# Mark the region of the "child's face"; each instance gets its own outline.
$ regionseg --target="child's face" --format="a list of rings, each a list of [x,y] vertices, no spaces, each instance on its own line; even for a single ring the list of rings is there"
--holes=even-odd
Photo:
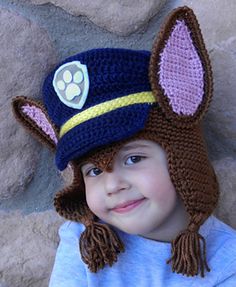
[[[176,208],[177,196],[169,175],[165,151],[157,143],[146,140],[137,140],[128,143],[121,148],[113,160],[113,167],[111,172],[101,170],[91,163],[87,163],[82,166],[82,172],[85,184],[87,204],[93,213],[102,220],[128,233],[137,234],[148,237],[155,237],[155,233],[158,229],[170,216],[174,214],[173,210]]]

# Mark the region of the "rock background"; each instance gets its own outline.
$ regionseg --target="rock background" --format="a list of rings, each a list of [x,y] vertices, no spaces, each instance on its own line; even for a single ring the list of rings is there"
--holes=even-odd
[[[236,65],[236,20],[234,11],[236,11],[236,1],[231,0],[167,1],[146,1],[142,0],[130,1],[108,1],[102,0],[91,1],[89,6],[85,0],[72,1],[62,0],[0,0],[0,34],[1,38],[0,55],[1,64],[0,71],[0,159],[1,163],[0,176],[1,183],[0,196],[0,244],[1,248],[0,265],[0,287],[47,287],[58,242],[57,229],[64,220],[57,215],[53,208],[53,196],[62,186],[62,177],[55,168],[53,154],[33,140],[14,120],[10,108],[11,99],[19,94],[40,99],[42,82],[50,69],[59,61],[78,52],[97,47],[118,47],[150,50],[155,36],[166,14],[173,8],[185,4],[193,8],[198,18],[212,62],[215,84],[215,94],[204,124],[204,130],[211,160],[218,176],[221,188],[221,199],[215,215],[236,229],[236,214],[235,210],[236,196],[236,178],[235,174],[236,164],[236,98],[234,94],[236,87],[235,75]]]

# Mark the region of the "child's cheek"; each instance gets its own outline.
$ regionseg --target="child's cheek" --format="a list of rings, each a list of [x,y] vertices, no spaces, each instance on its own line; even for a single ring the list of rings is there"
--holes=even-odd
[[[98,194],[98,191],[97,193],[91,192],[86,192],[86,200],[89,207],[92,212],[99,217],[102,212],[104,204],[102,199],[101,198]]]
[[[157,187],[157,191],[153,199],[160,207],[162,207],[167,210],[171,210],[176,205],[177,201],[177,195],[174,187],[172,183],[170,181],[170,183],[159,186],[159,190]]]
[[[145,182],[143,185],[144,195],[148,198],[163,206],[170,204],[171,206],[177,199],[177,197],[175,189],[167,171],[165,173],[163,170],[158,173],[157,169],[157,173],[151,174],[149,174],[148,178],[146,178]],[[157,174],[159,174],[158,178]]]

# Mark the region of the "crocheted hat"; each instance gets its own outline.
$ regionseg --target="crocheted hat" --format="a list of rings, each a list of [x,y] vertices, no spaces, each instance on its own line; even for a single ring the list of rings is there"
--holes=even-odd
[[[213,211],[218,201],[218,183],[213,169],[209,161],[202,133],[201,121],[208,108],[212,95],[212,76],[210,64],[197,20],[192,10],[187,7],[180,7],[171,13],[154,43],[152,52],[117,49],[101,49],[88,51],[69,58],[58,66],[47,78],[44,85],[44,101],[46,108],[41,104],[23,97],[16,98],[13,102],[14,112],[18,120],[42,141],[52,148],[56,149],[56,162],[59,169],[64,169],[70,161],[75,176],[72,184],[55,195],[55,206],[58,213],[68,219],[82,222],[86,227],[80,238],[81,256],[92,272],[96,272],[107,264],[111,266],[117,260],[119,252],[124,251],[124,245],[108,225],[100,223],[86,203],[84,185],[79,166],[80,162],[85,158],[95,163],[103,169],[108,169],[115,154],[125,142],[136,139],[148,139],[159,143],[167,153],[168,168],[170,176],[176,191],[180,196],[189,215],[189,225],[172,242],[172,257],[166,262],[172,264],[172,271],[189,276],[204,275],[205,270],[210,271],[206,261],[205,239],[198,232],[200,227]]]
[[[60,129],[60,136],[56,151],[56,164],[60,170],[65,169],[69,161],[80,157],[89,151],[98,147],[127,138],[143,128],[151,106],[155,99],[152,93],[148,77],[148,70],[150,53],[146,51],[136,51],[121,49],[95,49],[73,56],[62,63],[46,78],[43,89],[44,101],[48,114],[51,119]]]

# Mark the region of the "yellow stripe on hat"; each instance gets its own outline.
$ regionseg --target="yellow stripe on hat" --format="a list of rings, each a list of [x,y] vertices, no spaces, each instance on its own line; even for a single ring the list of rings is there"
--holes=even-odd
[[[61,127],[60,132],[60,137],[61,137],[76,126],[91,119],[95,118],[99,116],[115,110],[119,108],[125,107],[130,105],[144,103],[152,103],[156,102],[156,98],[154,96],[152,92],[139,92],[141,93],[130,94],[132,95],[125,96],[108,101],[98,104],[87,109],[75,115],[70,119]]]

